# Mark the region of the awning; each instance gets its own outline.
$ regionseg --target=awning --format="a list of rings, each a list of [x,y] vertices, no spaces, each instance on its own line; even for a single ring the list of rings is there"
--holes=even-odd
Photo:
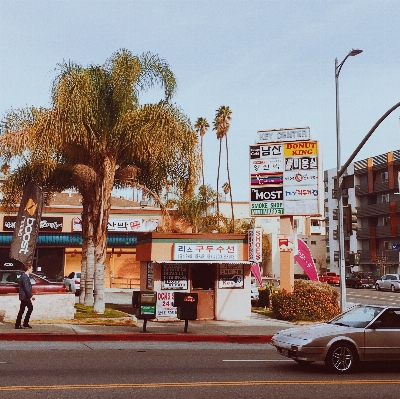
[[[229,260],[179,260],[157,260],[152,262],[160,264],[166,263],[171,264],[185,264],[189,263],[194,264],[250,264],[253,262],[236,260],[237,261]]]

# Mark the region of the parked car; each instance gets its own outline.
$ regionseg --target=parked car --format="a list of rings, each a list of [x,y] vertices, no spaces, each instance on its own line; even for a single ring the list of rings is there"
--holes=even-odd
[[[350,273],[346,274],[345,279],[346,287],[350,287],[358,289],[359,288],[370,288],[374,287],[374,283],[375,283],[374,279],[370,276],[366,274],[360,273]]]
[[[375,288],[377,291],[382,290],[389,290],[393,292],[400,291],[400,275],[398,274],[385,274],[380,278],[376,280],[375,284]]]
[[[319,277],[319,281],[321,282],[325,282],[332,285],[340,285],[340,277],[337,273],[333,272],[327,272],[325,273]]]
[[[373,305],[357,305],[328,322],[281,330],[272,337],[271,344],[276,347],[279,354],[292,359],[298,363],[305,364],[321,361],[334,373],[348,373],[355,370],[359,362],[376,361],[400,360],[400,311],[400,307]]]
[[[80,291],[80,284],[81,272],[79,271],[74,271],[69,274],[69,275],[64,277],[64,285],[67,291],[69,292],[73,292],[77,295],[79,295]]]
[[[19,283],[21,276],[25,271],[7,270],[0,270],[0,294],[19,293]],[[32,290],[33,294],[44,292],[64,292],[66,291],[63,283],[59,282],[51,282],[45,278],[41,277],[34,273],[30,274],[30,279],[32,286]]]
[[[256,304],[259,299],[259,291],[255,283],[252,283],[251,286],[251,303],[253,306],[256,305]]]

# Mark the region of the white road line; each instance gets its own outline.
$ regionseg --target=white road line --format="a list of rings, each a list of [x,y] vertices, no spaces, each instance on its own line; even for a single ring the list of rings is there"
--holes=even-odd
[[[294,361],[289,359],[279,360],[274,360],[250,359],[232,360],[226,359],[228,360],[223,360],[223,362],[292,362]]]

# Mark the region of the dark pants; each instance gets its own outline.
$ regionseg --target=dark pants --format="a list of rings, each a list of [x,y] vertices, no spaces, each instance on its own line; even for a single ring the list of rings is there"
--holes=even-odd
[[[21,324],[22,317],[26,308],[28,309],[24,319],[24,325],[28,325],[31,314],[33,310],[33,305],[30,299],[28,300],[21,300],[20,308],[16,321],[15,326],[20,326]]]

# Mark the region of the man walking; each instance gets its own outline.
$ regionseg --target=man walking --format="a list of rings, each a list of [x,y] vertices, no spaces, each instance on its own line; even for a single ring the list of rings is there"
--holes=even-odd
[[[35,299],[32,295],[32,286],[30,280],[30,275],[33,270],[33,265],[25,265],[25,271],[22,275],[20,279],[19,298],[20,302],[20,309],[18,314],[15,325],[15,329],[32,328],[29,324],[29,320],[33,309],[33,305],[31,301]],[[26,307],[27,308],[27,312],[25,316],[23,326],[21,326],[21,322],[24,312]]]

